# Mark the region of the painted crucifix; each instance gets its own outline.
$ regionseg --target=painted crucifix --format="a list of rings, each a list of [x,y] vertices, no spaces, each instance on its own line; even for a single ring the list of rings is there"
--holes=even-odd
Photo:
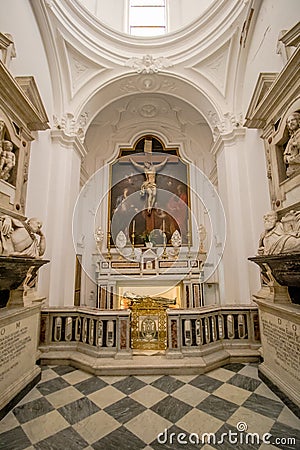
[[[139,164],[131,158],[129,158],[130,161],[134,166],[137,170],[144,172],[145,177],[145,181],[141,184],[141,197],[147,195],[147,214],[150,216],[156,200],[156,173],[164,167],[168,160],[168,156],[160,163],[154,165],[152,161],[152,140],[147,140],[146,138],[144,146],[144,152],[147,156],[143,164]]]

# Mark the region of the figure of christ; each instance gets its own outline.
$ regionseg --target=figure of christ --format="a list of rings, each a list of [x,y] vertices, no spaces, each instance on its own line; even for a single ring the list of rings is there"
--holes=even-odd
[[[129,157],[131,163],[140,171],[144,172],[146,180],[142,183],[140,192],[142,197],[147,193],[147,214],[150,216],[156,200],[156,173],[163,168],[168,160],[167,156],[164,161],[159,164],[153,165],[152,161],[146,160],[143,164],[139,164]]]

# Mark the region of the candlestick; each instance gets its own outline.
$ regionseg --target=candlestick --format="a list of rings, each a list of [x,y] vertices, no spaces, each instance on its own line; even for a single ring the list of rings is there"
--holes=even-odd
[[[112,258],[111,251],[111,246],[110,242],[111,236],[111,219],[109,222],[109,225],[107,233],[107,247],[108,251],[106,257],[106,258],[110,260]]]
[[[132,242],[132,246],[131,257],[133,259],[135,259],[135,253],[134,249],[135,241],[135,221],[133,221],[133,225],[131,237],[132,239],[131,244]]]
[[[163,249],[162,258],[164,259],[168,258],[168,255],[166,249],[167,239],[166,241],[165,226],[165,222],[163,219]]]
[[[190,258],[191,256],[190,250],[191,248],[191,225],[190,218],[189,216],[188,223],[188,231],[187,235],[188,245],[188,252],[187,257]]]
[[[162,230],[164,234],[165,232],[165,219],[163,219],[162,226]]]

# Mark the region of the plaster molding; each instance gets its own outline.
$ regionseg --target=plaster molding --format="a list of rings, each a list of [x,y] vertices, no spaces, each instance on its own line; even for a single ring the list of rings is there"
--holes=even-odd
[[[16,57],[16,52],[13,39],[11,35],[7,33],[0,33],[0,41],[1,59],[3,63],[4,64],[9,68],[10,63],[12,59]]]
[[[68,136],[73,136],[78,138],[81,143],[85,142],[84,141],[86,128],[87,128],[88,114],[86,111],[85,113],[81,114],[77,121],[75,119],[73,113],[67,113],[60,118],[60,119],[53,115],[53,121],[55,129],[62,130]]]
[[[217,186],[218,182],[218,177],[217,166],[216,159],[214,162],[214,165],[210,172],[209,176],[209,180],[213,183],[213,185]]]
[[[79,89],[86,85],[88,81],[92,79],[94,76],[104,72],[110,69],[109,67],[100,64],[93,61],[89,58],[85,56],[74,48],[67,42],[65,42],[66,57],[67,57],[69,68],[70,83],[73,97]]]
[[[84,186],[87,181],[88,181],[89,177],[89,175],[87,171],[83,166],[84,165],[81,165],[80,178],[80,186]]]
[[[299,60],[300,56],[300,45],[293,54],[285,66],[275,79],[263,97],[254,109],[255,99],[259,93],[255,90],[250,103],[250,106],[247,112],[245,126],[252,128],[256,128],[267,129],[279,120],[281,116],[294,100],[299,97],[299,90],[300,68]],[[259,87],[257,83],[256,88]]]
[[[280,38],[279,40],[286,46],[292,46],[296,47],[300,42],[300,22],[297,22],[295,26],[289,30],[284,33]]]
[[[177,85],[175,80],[171,80],[164,77],[164,78],[155,74],[149,75],[142,74],[137,77],[132,78],[123,80],[120,85],[120,90],[128,93],[143,92],[154,92],[162,90],[165,92],[172,92],[177,89]]]
[[[213,83],[216,88],[224,95],[226,90],[228,70],[230,55],[231,42],[227,41],[224,45],[215,52],[199,62],[191,66],[190,68],[200,74]]]
[[[246,134],[246,128],[242,127],[238,128],[236,128],[231,130],[231,131],[226,133],[220,134],[212,147],[210,151],[213,155],[217,158],[220,152],[220,151],[226,147],[230,147],[235,145],[242,140],[243,140]]]
[[[268,91],[275,80],[279,72],[269,72],[271,73],[264,72],[260,72],[257,82],[254,89],[254,92],[251,99],[250,104],[246,113],[245,126],[251,128],[263,128],[264,123],[265,123],[264,119],[257,117],[255,113],[256,109]]]
[[[62,111],[69,108],[69,102],[68,93],[76,90],[80,85],[87,66],[87,61],[75,58],[71,66],[63,47],[69,45],[81,55],[88,55],[88,59],[102,70],[108,66],[119,69],[120,74],[124,73],[124,65],[131,64],[138,73],[155,73],[173,65],[195,58],[199,60],[207,57],[207,52],[231,38],[232,30],[236,30],[243,22],[248,10],[248,3],[235,0],[228,2],[215,1],[202,16],[190,25],[176,32],[163,36],[144,39],[116,32],[102,23],[94,17],[76,0],[41,0],[40,2],[32,1],[32,7],[36,16],[45,44],[53,81],[53,89],[55,97],[55,111]],[[94,78],[94,84],[89,82],[89,88],[85,95],[87,99],[99,86],[99,80]],[[140,51],[154,59],[150,64],[144,64]],[[69,70],[69,79],[65,77],[66,63]],[[77,103],[74,108],[80,108]]]
[[[55,116],[54,119],[54,127],[51,131],[51,137],[54,142],[58,142],[62,146],[66,148],[74,149],[82,160],[86,155],[87,151],[83,143],[84,137],[83,130],[80,126],[80,120],[76,123],[72,114],[68,113],[59,121]]]
[[[141,73],[146,74],[152,74],[157,73],[162,70],[169,67],[174,66],[169,59],[164,57],[158,57],[156,58],[151,55],[147,54],[141,58],[135,57],[129,59],[125,62],[125,66],[129,67],[139,74]]]
[[[118,47],[123,50],[125,46],[132,49],[136,49],[141,47],[155,49],[163,47],[168,48],[172,42],[172,47],[171,51],[183,55],[187,53],[192,49],[198,52],[201,47],[207,47],[208,43],[212,44],[218,36],[229,30],[232,30],[234,23],[239,20],[243,23],[247,14],[249,1],[233,0],[229,2],[215,1],[204,11],[202,15],[189,24],[176,31],[159,36],[148,38],[136,37],[113,29],[102,22],[83,6],[79,0],[51,0],[52,5],[52,11],[62,24],[72,17],[74,25],[81,30],[90,30],[90,34],[93,35],[95,43],[99,41],[105,48],[110,41],[114,48]],[[182,52],[182,43],[187,48]],[[179,43],[180,45],[173,45]]]
[[[123,106],[117,107],[113,111],[108,111],[105,115],[105,120],[98,124],[102,126],[111,126],[114,133],[119,132],[122,128],[127,130],[132,126],[136,127],[138,123],[143,124],[145,119],[152,123],[163,124],[163,126],[170,127],[179,131],[184,132],[187,124],[195,125],[196,122],[189,118],[187,114],[183,114],[183,104],[174,105],[174,101],[170,102],[158,94],[152,97],[146,95],[136,96],[133,98]]]
[[[215,142],[218,138],[220,134],[224,136],[231,133],[233,131],[239,129],[242,125],[242,113],[235,114],[229,112],[224,114],[222,120],[220,120],[215,112],[209,111],[208,118],[209,116],[209,123],[211,124],[213,136]]]

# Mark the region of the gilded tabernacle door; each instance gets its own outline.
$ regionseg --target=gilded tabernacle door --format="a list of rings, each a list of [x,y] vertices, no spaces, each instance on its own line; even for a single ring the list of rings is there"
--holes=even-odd
[[[170,302],[166,299],[144,297],[138,300],[133,300],[129,306],[132,312],[131,327],[131,349],[154,350],[165,350],[167,346],[167,319],[166,310],[169,306]],[[167,300],[166,304],[163,300]]]

